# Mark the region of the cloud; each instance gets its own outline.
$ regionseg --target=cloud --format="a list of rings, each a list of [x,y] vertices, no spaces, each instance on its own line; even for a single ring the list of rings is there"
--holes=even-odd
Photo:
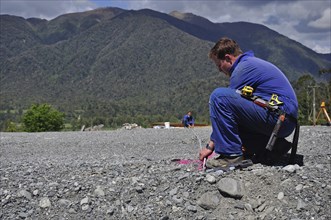
[[[331,26],[331,8],[326,8],[328,9],[325,9],[321,17],[316,20],[310,21],[308,24],[308,26],[316,28],[325,29],[326,29],[330,30]]]
[[[280,19],[276,16],[271,15],[271,16],[268,17],[266,21],[263,21],[264,24],[269,25],[280,25],[281,23],[280,24]]]
[[[97,7],[96,4],[88,0],[29,0],[1,0],[1,5],[0,10],[1,14],[9,14],[19,16],[26,18],[34,17],[46,19],[48,20],[60,15],[63,14],[75,12],[80,12],[93,9]]]

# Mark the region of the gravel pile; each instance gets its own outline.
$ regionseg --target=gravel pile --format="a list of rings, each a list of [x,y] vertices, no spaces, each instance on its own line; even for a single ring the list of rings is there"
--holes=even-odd
[[[240,170],[236,170],[224,173],[220,171],[202,172],[196,162],[201,142],[203,147],[210,136],[211,128],[179,129],[144,129],[86,132],[32,133],[0,133],[0,199],[0,219],[169,219],[302,219],[331,219],[331,185],[330,181],[331,151],[331,127],[315,126],[317,127],[301,127],[298,151],[299,156],[303,157],[303,164],[297,165],[268,166],[259,164]]]

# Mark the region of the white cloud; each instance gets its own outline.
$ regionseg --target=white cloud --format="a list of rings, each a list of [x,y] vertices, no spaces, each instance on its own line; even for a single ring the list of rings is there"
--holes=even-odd
[[[316,20],[312,21],[308,23],[308,26],[319,28],[325,29],[329,29],[330,31],[331,25],[331,8],[327,8],[329,9],[325,9],[321,17]]]
[[[327,53],[330,53],[330,46],[327,46],[323,47],[319,45],[317,45],[313,43],[312,45],[311,43],[312,47],[311,49],[315,51],[319,51],[321,53],[325,53],[323,54]]]
[[[307,46],[312,49],[321,53],[330,53],[331,44],[330,31],[329,34],[326,34],[322,32],[318,33],[319,32],[312,32],[304,35],[300,38],[300,42],[298,39],[297,41],[305,45],[309,45]]]
[[[28,0],[1,0],[1,5],[0,10],[1,14],[9,14],[19,16],[26,18],[34,17],[46,19],[52,19],[59,15],[68,13],[85,11],[90,10],[96,7],[96,5],[88,0]]]

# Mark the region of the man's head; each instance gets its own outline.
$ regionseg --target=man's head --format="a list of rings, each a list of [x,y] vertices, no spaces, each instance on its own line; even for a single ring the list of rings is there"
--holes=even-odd
[[[191,116],[193,114],[191,113],[193,112],[189,111],[188,110],[187,115]]]
[[[210,51],[209,54],[209,58],[211,58],[215,63],[220,71],[225,73],[228,77],[231,75],[230,70],[234,62],[237,58],[237,57],[243,53],[239,46],[234,40],[224,37],[219,40]]]

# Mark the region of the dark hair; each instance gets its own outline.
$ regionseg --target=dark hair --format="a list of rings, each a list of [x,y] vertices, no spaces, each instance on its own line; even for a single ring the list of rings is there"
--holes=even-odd
[[[235,56],[237,56],[243,53],[238,44],[233,40],[229,38],[225,37],[223,37],[218,41],[210,51],[209,54],[209,58],[216,57],[219,59],[224,60],[226,54],[231,54]]]

